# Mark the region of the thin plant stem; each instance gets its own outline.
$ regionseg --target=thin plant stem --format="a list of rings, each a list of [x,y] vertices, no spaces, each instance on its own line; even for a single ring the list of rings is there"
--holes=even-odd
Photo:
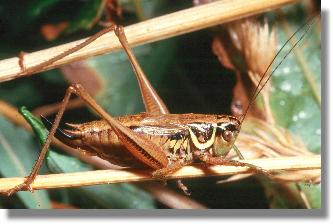
[[[142,170],[124,169],[122,170],[101,170],[81,172],[43,175],[38,175],[32,185],[32,189],[41,189],[60,188],[92,185],[118,183],[154,180],[151,175],[151,170]],[[261,167],[267,171],[271,171],[306,170],[321,169],[321,157],[318,155],[314,156],[308,156],[269,158],[249,160],[241,160],[250,164]],[[167,179],[192,178],[197,177],[231,175],[250,172],[249,168],[245,167],[225,166],[212,166],[208,167],[200,166],[187,166],[182,168],[182,169],[167,177]],[[2,192],[12,188],[23,182],[24,178],[21,177],[17,178],[0,178],[0,192]]]
[[[246,1],[242,0],[226,0],[222,1],[217,1],[199,6],[190,8],[151,19],[125,27],[125,31],[130,46],[134,46],[152,42],[187,33],[224,23],[278,8],[284,5],[296,2],[298,0],[250,0]],[[112,52],[121,49],[121,45],[113,32],[106,32],[105,34],[98,37],[98,39],[89,44],[66,56],[62,57],[55,61],[50,60],[76,47],[88,40],[86,39],[80,40],[24,55],[23,61],[18,56],[0,61],[0,82],[7,81],[57,67],[94,56]],[[35,67],[42,64],[44,64],[40,67]],[[22,71],[22,64],[25,69]],[[53,63],[44,63],[48,61]]]

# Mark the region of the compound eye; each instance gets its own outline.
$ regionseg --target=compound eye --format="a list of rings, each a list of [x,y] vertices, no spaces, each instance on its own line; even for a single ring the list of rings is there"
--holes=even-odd
[[[224,140],[227,142],[228,142],[232,141],[233,137],[233,133],[231,131],[227,130],[225,130],[222,135]]]

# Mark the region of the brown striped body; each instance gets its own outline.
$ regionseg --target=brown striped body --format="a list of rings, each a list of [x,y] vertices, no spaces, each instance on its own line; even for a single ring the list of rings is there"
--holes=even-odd
[[[224,130],[229,129],[233,132],[236,139],[239,129],[239,122],[235,117],[224,115],[183,114],[176,114],[154,115],[143,113],[140,114],[123,116],[116,118],[120,123],[153,142],[156,146],[156,150],[160,150],[164,152],[170,163],[180,160],[188,161],[193,159],[193,152],[198,150],[202,152],[219,147],[217,140],[222,136],[223,130],[219,128],[223,127]],[[121,142],[113,130],[107,122],[102,120],[79,124],[67,124],[72,128],[64,130],[64,132],[74,137],[74,139],[68,139],[56,136],[66,143],[71,146],[100,157],[113,163],[122,166],[139,167],[145,165],[129,153]],[[221,147],[226,147],[229,151],[232,145],[230,141]]]

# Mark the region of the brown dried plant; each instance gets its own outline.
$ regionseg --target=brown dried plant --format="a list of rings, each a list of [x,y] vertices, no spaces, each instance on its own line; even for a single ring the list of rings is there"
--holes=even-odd
[[[270,64],[274,57],[276,53],[276,47],[277,43],[275,30],[270,31],[268,23],[266,22],[262,25],[256,21],[249,19],[251,20],[242,20],[241,22],[237,22],[233,23],[228,27],[228,31],[233,44],[239,52],[242,52],[246,65],[248,78],[250,78],[254,86],[258,86],[259,82],[266,70],[268,65]],[[264,110],[266,116],[266,120],[270,122],[270,123],[274,123],[274,119],[271,111],[269,105],[269,95],[271,87],[270,80],[263,89],[261,95],[263,100]]]

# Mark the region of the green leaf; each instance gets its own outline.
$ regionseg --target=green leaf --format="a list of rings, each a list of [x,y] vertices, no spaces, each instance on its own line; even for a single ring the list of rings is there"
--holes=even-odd
[[[29,18],[36,18],[42,14],[42,13],[46,13],[45,12],[56,4],[62,1],[63,0],[34,0],[29,3],[29,6],[28,6],[26,11],[28,19]]]
[[[271,107],[278,124],[288,129],[292,132],[301,137],[309,150],[316,153],[320,153],[321,145],[321,109],[315,96],[314,90],[304,75],[309,72],[312,77],[313,84],[318,87],[319,94],[320,96],[321,69],[321,65],[320,61],[321,53],[320,37],[316,36],[317,22],[311,28],[305,39],[297,49],[301,52],[301,56],[306,62],[306,67],[301,65],[299,56],[292,53],[288,56],[286,61],[280,66],[273,77],[273,86],[274,90],[271,95]],[[286,17],[289,28],[295,30],[303,24],[297,18],[295,13],[300,11],[296,10],[292,11]],[[286,29],[278,22],[278,39],[282,45],[290,35],[286,33]],[[283,51],[285,54],[291,47],[287,47]]]
[[[0,165],[0,172],[3,177],[20,177],[27,176],[32,168],[34,160],[38,157],[36,148],[38,147],[31,138],[30,134],[21,128],[16,127],[0,115],[0,156],[1,160]],[[35,191],[34,193],[28,192],[18,192],[17,195],[23,203],[27,208],[50,208],[50,204],[49,197],[46,191]]]
[[[92,202],[93,205],[100,208],[154,208],[154,201],[150,195],[130,184],[114,184],[110,185],[106,185],[74,188],[72,190],[75,194],[79,194],[84,200]],[[46,157],[46,163],[51,173],[63,173],[78,172],[92,170],[92,167],[80,161],[76,158],[60,154],[51,150],[50,149]],[[42,122],[31,114],[25,107],[20,108],[20,112],[30,124],[38,137],[40,142],[42,143],[46,140],[48,133]]]
[[[97,57],[88,60],[88,63],[98,71],[104,83],[104,89],[96,96],[96,100],[111,114],[115,116],[125,114],[129,114],[138,113],[144,111],[144,107],[139,89],[138,84],[127,56],[124,52],[119,52],[111,54]],[[177,42],[175,39],[171,39],[145,45],[134,48],[134,53],[153,86],[158,86],[166,72],[176,54]]]
[[[320,209],[321,207],[321,184],[315,185],[304,184],[300,184],[300,187],[302,191],[303,191],[307,198],[310,204],[311,208]]]
[[[91,29],[94,24],[98,21],[102,14],[104,8],[105,2],[106,1],[100,0],[88,0],[83,3],[78,12],[76,17],[70,22],[69,26],[65,31],[67,34],[77,32],[75,31],[82,30],[87,30]]]
[[[136,78],[131,65],[126,54],[122,51],[110,54],[92,58],[88,60],[89,65],[94,68],[101,74],[102,81],[104,85],[104,89],[95,97],[97,101],[106,111],[114,116],[129,114],[139,113],[144,111],[144,107]],[[180,46],[180,38],[170,38],[172,39],[163,40],[149,44],[147,44],[133,48],[134,53],[149,80],[160,95],[162,94],[158,87],[162,85],[162,81],[169,82],[170,86],[173,87],[170,71],[176,63],[175,63]],[[123,8],[127,8],[128,11],[135,10],[139,14],[146,19],[162,14],[167,10],[174,9],[175,5],[165,0],[153,1],[143,1],[122,1],[121,3]],[[184,7],[185,1],[176,6],[178,7]]]
[[[23,103],[27,104],[28,107],[32,106],[37,105],[41,102],[42,96],[40,96],[39,88],[35,88],[39,85],[33,83],[33,80],[19,80],[16,82],[9,82],[1,83],[0,89],[0,93],[1,99],[11,104],[16,105]],[[30,100],[27,102],[26,98]]]
[[[34,133],[38,136],[39,141],[42,146],[47,139],[48,131],[41,121],[30,113],[25,106],[23,106],[19,108],[19,111],[26,120],[33,128]]]
[[[316,153],[320,153],[321,147],[321,115],[320,94],[321,72],[321,65],[320,60],[321,56],[320,33],[318,23],[315,22],[312,26],[299,46],[287,57],[286,61],[279,66],[272,79],[272,86],[273,91],[270,96],[271,109],[278,124],[286,128],[296,135],[300,137],[310,151]],[[285,43],[292,33],[288,30],[296,30],[304,21],[300,18],[306,18],[307,16],[300,5],[295,7],[287,7],[281,15],[282,21],[276,24],[277,26],[278,39],[281,45]],[[294,207],[290,199],[290,194],[298,194],[297,190],[290,190],[296,186],[290,184],[289,189],[283,188],[290,193],[289,195],[280,191],[275,191],[276,195],[271,202],[271,207],[286,208]],[[302,183],[301,188],[305,194],[312,208],[320,208],[321,202],[321,194],[320,185],[303,185]],[[290,50],[291,44],[283,49],[282,56]],[[301,33],[296,36],[296,40],[300,38]],[[280,62],[281,58],[277,58],[276,63]],[[299,54],[294,53],[299,50]],[[302,65],[302,61],[307,62]]]
[[[304,203],[301,198],[298,190],[297,189],[295,184],[284,184],[276,183],[268,181],[264,181],[262,182],[263,184],[265,189],[266,197],[268,198],[269,202],[270,208],[289,209],[302,209],[306,208]]]
[[[131,2],[133,5],[137,16],[140,21],[145,20],[152,17],[156,16],[161,9],[166,8],[166,6],[167,2],[164,0],[155,1],[143,0],[135,0]]]
[[[265,188],[265,192],[269,201],[271,208],[306,208],[306,204],[301,197],[300,190],[303,192],[309,204],[310,208],[317,209],[321,208],[321,184],[315,185],[311,185],[302,183],[298,183],[299,187],[292,183],[290,184],[282,184],[266,181],[262,182]]]

